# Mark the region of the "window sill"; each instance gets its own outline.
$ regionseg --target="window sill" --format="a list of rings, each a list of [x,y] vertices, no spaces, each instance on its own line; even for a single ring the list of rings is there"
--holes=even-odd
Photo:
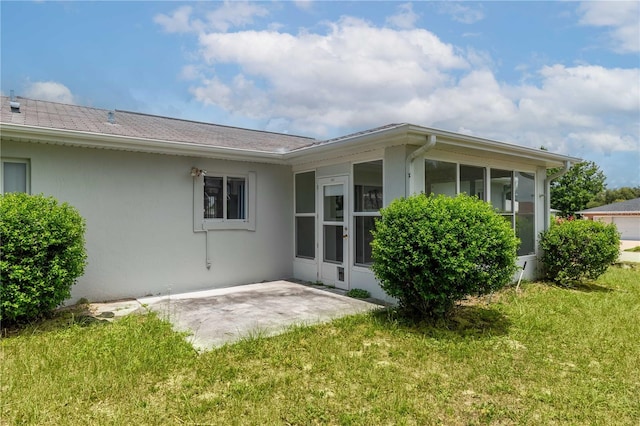
[[[206,220],[202,222],[202,230],[208,231],[223,230],[240,230],[255,231],[255,227],[254,223],[248,221],[236,220],[238,221],[233,220],[227,221],[223,220],[215,221],[208,221]]]

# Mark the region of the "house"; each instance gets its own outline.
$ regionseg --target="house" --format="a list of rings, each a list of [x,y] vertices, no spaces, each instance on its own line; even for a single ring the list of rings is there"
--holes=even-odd
[[[547,169],[561,167],[564,172],[579,159],[530,148],[409,124],[393,124],[330,140],[315,139],[121,111],[114,111],[21,98],[1,97],[1,191],[21,191],[51,195],[76,207],[87,222],[86,243],[89,266],[72,290],[72,299],[84,297],[93,301],[198,290],[286,278],[317,281],[344,289],[357,288],[369,290],[375,297],[386,298],[371,272],[370,232],[380,209],[396,198],[422,192],[453,195],[464,191],[488,201],[511,223],[522,242],[518,252],[521,266],[526,261],[525,277],[535,278],[538,235],[549,224],[549,182],[563,172],[547,178]]]
[[[583,210],[577,213],[591,220],[598,220],[607,223],[614,223],[621,235],[621,240],[631,240],[640,241],[640,198],[623,201]]]

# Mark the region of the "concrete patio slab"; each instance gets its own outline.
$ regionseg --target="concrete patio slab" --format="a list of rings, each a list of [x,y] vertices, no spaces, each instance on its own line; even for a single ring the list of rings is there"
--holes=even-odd
[[[158,313],[163,318],[169,320],[177,331],[185,331],[189,333],[188,339],[197,350],[206,350],[255,335],[270,336],[282,332],[292,325],[307,325],[331,320],[342,316],[370,311],[381,307],[375,304],[288,281],[270,282],[166,296],[140,298],[136,301],[126,301],[94,305],[94,312],[100,313],[109,310],[118,316],[141,310],[150,310]]]

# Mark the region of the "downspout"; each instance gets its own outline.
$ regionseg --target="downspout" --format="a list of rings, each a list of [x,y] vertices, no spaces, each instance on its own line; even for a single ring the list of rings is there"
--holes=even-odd
[[[436,135],[431,134],[426,136],[426,143],[408,155],[406,161],[407,182],[406,187],[406,195],[409,196],[412,191],[411,178],[413,161],[434,147],[436,143]]]
[[[200,222],[200,229],[196,225],[197,221],[194,212],[193,233],[205,233],[205,256],[206,262],[205,264],[207,269],[211,269],[212,262],[210,256],[209,229],[206,228],[202,222]],[[200,176],[206,175],[206,171],[193,167],[191,171],[191,175],[194,180],[194,187],[198,182]],[[194,197],[196,193],[194,189]],[[204,186],[204,180],[203,183]],[[195,205],[195,199],[194,202]]]
[[[562,176],[568,172],[572,165],[570,161],[565,161],[562,169],[555,173],[545,178],[545,203],[544,220],[545,218],[544,230],[548,229],[550,225],[550,187],[551,181],[556,179]]]

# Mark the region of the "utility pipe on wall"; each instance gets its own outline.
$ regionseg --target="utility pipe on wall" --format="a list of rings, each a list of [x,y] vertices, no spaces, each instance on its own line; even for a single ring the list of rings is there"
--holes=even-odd
[[[413,161],[434,147],[437,141],[436,135],[426,135],[426,143],[408,155],[406,162],[407,181],[406,192],[406,196],[411,195],[413,187],[411,183],[412,179],[412,173]]]

